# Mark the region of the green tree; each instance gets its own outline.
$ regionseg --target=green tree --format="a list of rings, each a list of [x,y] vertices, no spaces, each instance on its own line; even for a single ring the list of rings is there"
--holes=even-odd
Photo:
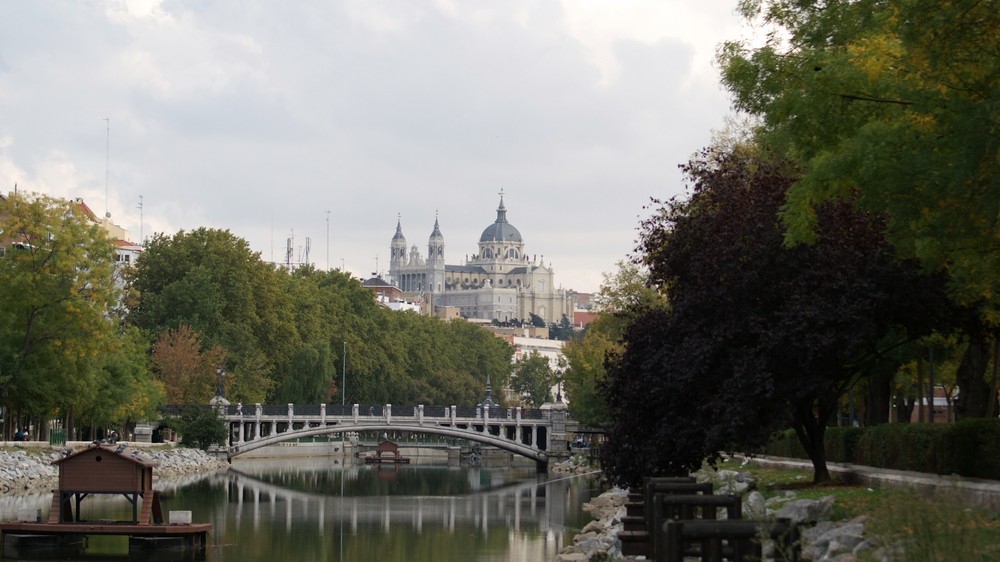
[[[733,94],[736,108],[763,118],[759,139],[802,166],[802,179],[790,188],[783,215],[791,243],[815,239],[818,207],[829,201],[847,201],[887,217],[887,237],[902,257],[915,257],[929,270],[947,272],[953,297],[959,304],[977,307],[988,329],[968,328],[969,345],[958,375],[961,392],[957,410],[960,417],[986,416],[995,400],[984,378],[991,340],[1000,324],[1000,253],[998,249],[1000,203],[1000,107],[995,100],[1000,83],[1000,12],[994,2],[955,0],[935,4],[932,10],[920,1],[885,2],[874,0],[747,0],[741,6],[748,17],[761,16],[773,31],[764,45],[752,48],[732,41],[719,50],[724,82]]]
[[[530,323],[532,326],[539,327],[545,327],[546,325],[544,319],[537,315],[533,313],[529,313]]]
[[[562,350],[568,364],[563,376],[564,386],[574,418],[587,425],[598,427],[607,427],[611,422],[604,385],[607,377],[606,364],[617,360],[623,350],[622,338],[626,329],[634,319],[646,311],[667,306],[664,296],[649,284],[648,272],[637,264],[626,260],[620,260],[614,272],[603,274],[603,280],[595,299],[599,313],[583,334],[568,341]]]
[[[115,326],[108,317],[116,299],[113,284],[113,249],[103,230],[90,220],[77,204],[41,195],[18,192],[0,200],[0,283],[7,297],[0,300],[0,398],[8,410],[36,417],[48,417],[53,411],[63,413],[70,409],[78,393],[94,386],[100,373],[101,354],[115,339]]]
[[[102,351],[98,357],[100,373],[91,387],[75,396],[69,411],[74,413],[79,424],[96,428],[117,428],[123,435],[131,421],[153,418],[156,408],[164,403],[165,395],[163,385],[153,377],[148,366],[148,345],[144,336],[137,328],[128,327],[120,331],[119,337],[109,343],[109,347]],[[72,430],[71,424],[67,423],[67,429]]]
[[[278,395],[288,402],[295,403],[326,403],[330,397],[335,371],[332,362],[332,356],[329,344],[325,342],[321,342],[311,345],[302,347],[293,358],[291,375],[284,378],[282,385],[277,390]]]
[[[540,407],[549,397],[551,387],[553,383],[553,373],[548,360],[535,350],[527,355],[522,357],[515,362],[513,376],[511,380],[511,387],[530,407]]]
[[[135,266],[131,281],[132,288],[138,293],[138,303],[128,316],[128,321],[154,335],[186,324],[198,334],[206,350],[218,345],[224,350],[227,360],[225,368],[235,387],[261,398],[273,385],[278,373],[286,373],[301,342],[295,324],[291,302],[282,290],[281,273],[261,260],[259,254],[251,251],[247,242],[224,230],[200,228],[189,232],[182,231],[172,236],[156,235],[146,246],[144,253]]]
[[[180,417],[166,420],[167,424],[181,435],[181,442],[183,446],[201,449],[207,451],[215,444],[225,444],[228,437],[228,429],[224,420],[210,406],[189,406],[183,410]]]

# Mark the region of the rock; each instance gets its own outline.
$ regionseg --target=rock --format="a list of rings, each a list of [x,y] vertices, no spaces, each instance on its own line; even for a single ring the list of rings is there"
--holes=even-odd
[[[744,501],[742,509],[744,517],[750,519],[764,519],[767,515],[767,506],[763,495],[756,491],[748,493]]]
[[[798,524],[813,523],[823,520],[828,520],[832,512],[832,508],[834,500],[833,496],[826,496],[817,500],[808,500],[804,499],[792,500],[786,503],[774,513],[776,518],[787,518]]]

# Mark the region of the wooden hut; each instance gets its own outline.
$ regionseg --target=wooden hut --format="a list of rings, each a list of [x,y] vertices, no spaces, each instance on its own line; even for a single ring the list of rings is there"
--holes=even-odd
[[[122,522],[141,525],[160,524],[163,520],[159,493],[153,490],[153,469],[158,463],[144,459],[138,449],[130,451],[123,445],[97,445],[71,454],[52,463],[59,468],[58,489],[53,492],[53,502],[49,517],[49,524],[80,522],[80,503],[91,494],[107,494],[122,495],[132,503],[132,520]]]

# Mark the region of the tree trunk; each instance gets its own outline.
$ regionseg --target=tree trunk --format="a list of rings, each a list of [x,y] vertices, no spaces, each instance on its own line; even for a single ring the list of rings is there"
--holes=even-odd
[[[894,421],[897,423],[911,423],[914,406],[914,402],[907,399],[907,398],[901,390],[896,392],[896,418]]]
[[[808,455],[813,465],[814,471],[813,484],[832,481],[826,462],[825,445],[824,439],[826,426],[826,421],[829,417],[830,412],[835,411],[835,408],[825,408],[821,406],[817,415],[813,415],[811,404],[807,406],[795,406],[793,417],[793,426],[801,444]]]
[[[892,398],[892,391],[893,373],[880,370],[869,377],[865,398],[864,425],[869,427],[890,422],[890,405]]]
[[[984,377],[989,357],[989,346],[981,335],[971,336],[968,346],[957,370],[956,377],[959,388],[959,394],[955,410],[957,420],[986,417],[989,411],[990,393],[990,387],[986,382]]]

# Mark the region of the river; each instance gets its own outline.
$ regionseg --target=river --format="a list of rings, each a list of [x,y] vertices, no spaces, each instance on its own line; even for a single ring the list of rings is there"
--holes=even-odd
[[[536,474],[533,465],[520,468],[450,467],[431,465],[343,465],[331,458],[301,458],[297,459],[236,461],[230,471],[206,474],[160,485],[164,510],[191,510],[193,521],[213,523],[213,538],[204,558],[217,562],[405,560],[415,562],[463,561],[467,562],[544,561],[551,560],[591,518],[580,510],[583,503],[600,492],[595,481],[582,477]],[[123,498],[100,496],[86,499],[81,515],[88,519],[127,517],[131,509]],[[114,559],[128,551],[126,539],[92,536],[84,560]],[[0,519],[13,519],[21,507],[38,508],[46,517],[52,496],[0,497]],[[184,559],[165,552],[157,560]]]

